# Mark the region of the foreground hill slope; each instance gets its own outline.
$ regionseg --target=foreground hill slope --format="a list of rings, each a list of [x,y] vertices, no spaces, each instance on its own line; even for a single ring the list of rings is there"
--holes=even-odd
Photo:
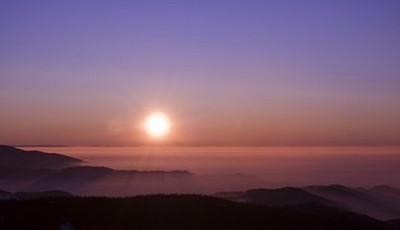
[[[216,198],[194,195],[154,195],[129,198],[50,198],[20,201],[3,201],[0,206],[0,229],[95,229],[99,230],[118,229],[208,229],[228,229],[232,230],[239,229],[272,229],[308,229],[319,230],[342,229],[386,230],[397,229],[391,225],[373,219],[366,216],[341,211],[323,206],[315,205],[284,207],[271,207],[232,202]]]

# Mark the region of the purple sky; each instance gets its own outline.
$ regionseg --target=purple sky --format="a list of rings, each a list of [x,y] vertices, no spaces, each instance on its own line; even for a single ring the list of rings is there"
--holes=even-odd
[[[350,1],[235,1],[231,0],[219,1],[150,1],[33,1],[3,0],[0,4],[0,142],[7,144],[106,144],[127,145],[145,142],[147,138],[139,126],[150,111],[165,111],[173,120],[173,129],[168,141],[172,143],[203,145],[215,144],[228,145],[400,145],[400,1]]]

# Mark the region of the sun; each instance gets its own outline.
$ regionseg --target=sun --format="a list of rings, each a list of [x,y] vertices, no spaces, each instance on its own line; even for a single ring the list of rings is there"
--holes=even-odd
[[[152,113],[147,117],[145,122],[144,127],[146,131],[151,137],[156,138],[161,138],[165,136],[169,133],[171,127],[171,123],[168,117],[163,113]]]

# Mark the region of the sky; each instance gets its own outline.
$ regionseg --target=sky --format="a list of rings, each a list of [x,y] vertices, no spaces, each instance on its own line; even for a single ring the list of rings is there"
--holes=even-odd
[[[162,143],[174,145],[372,145],[400,145],[400,1],[394,0],[299,1],[235,0],[107,1],[38,1],[0,0],[0,143],[16,145],[139,145],[152,143],[141,127],[148,114],[154,111],[166,112],[172,122],[172,130]]]

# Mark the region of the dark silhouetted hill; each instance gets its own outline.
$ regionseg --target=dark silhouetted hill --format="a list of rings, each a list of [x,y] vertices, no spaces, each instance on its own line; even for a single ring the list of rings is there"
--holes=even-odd
[[[372,192],[381,193],[386,195],[395,196],[400,196],[400,190],[387,185],[377,185],[379,186],[375,186],[371,189],[369,190]]]
[[[400,193],[398,189],[388,186],[376,186],[371,189],[359,188],[351,188],[340,185],[330,185],[328,186],[309,186],[302,188],[257,189],[250,190],[243,192],[224,192],[216,193],[215,196],[233,201],[260,204],[271,206],[277,206],[300,205],[310,203],[314,203],[337,208],[348,211],[360,213],[382,220],[400,219]]]
[[[303,204],[310,203],[316,203],[331,206],[338,206],[336,203],[324,198],[310,193],[298,188],[288,187],[283,188],[275,189],[256,189],[250,190],[243,192],[223,193],[219,193],[215,194],[215,196],[228,199],[233,201],[246,202],[266,205],[271,206],[283,206]]]
[[[400,207],[400,190],[396,188],[385,185],[378,185],[380,186],[376,186],[371,189],[367,191],[371,196],[377,197],[377,199],[382,200],[383,200],[388,203],[390,203],[398,207]]]
[[[73,195],[67,192],[60,190],[54,190],[50,191],[34,192],[17,192],[13,195],[19,199],[34,199],[54,197],[69,197],[73,196]]]
[[[0,187],[12,192],[21,191],[36,191],[61,190],[80,195],[89,195],[128,196],[136,194],[163,193],[176,193],[192,187],[191,180],[193,175],[189,172],[183,170],[167,171],[146,171],[124,170],[116,170],[106,167],[84,166],[74,166],[78,163],[81,163],[81,160],[58,154],[51,154],[34,151],[26,151],[7,146],[0,146]]]
[[[329,186],[309,186],[304,188],[305,190],[314,194],[339,203],[347,210],[365,214],[383,220],[396,219],[400,218],[400,192],[398,189],[388,186],[376,186],[371,189],[359,188],[351,188],[340,185],[331,185]]]
[[[86,230],[84,229],[109,230],[127,229],[148,230],[168,229],[181,230],[193,229],[222,230],[227,229],[231,230],[242,229],[250,230],[254,229],[287,230],[295,229],[334,230],[360,229],[367,230],[392,230],[396,229],[393,225],[375,220],[366,216],[346,212],[324,206],[310,204],[305,207],[296,206],[284,207],[271,207],[242,203],[238,203],[216,198],[194,195],[154,195],[129,198],[81,198],[77,197],[69,198],[51,198],[17,201],[3,201],[0,206],[0,229],[60,229],[64,228]]]
[[[4,190],[0,190],[0,201],[3,200],[8,200],[17,198],[13,195],[13,194],[9,192]]]
[[[14,193],[8,192],[4,190],[0,190],[0,201],[5,200],[27,199],[35,199],[53,197],[70,197],[74,195],[61,190],[46,191],[36,192],[18,192]]]
[[[0,170],[9,169],[32,169],[55,168],[60,168],[70,166],[75,164],[82,163],[82,161],[78,159],[59,154],[51,153],[46,153],[38,151],[26,151],[9,146],[0,145]]]
[[[124,170],[116,170],[105,167],[81,166],[61,169],[53,172],[47,176],[31,183],[24,190],[48,190],[59,189],[79,195],[120,196],[130,196],[136,194],[163,193],[176,193],[190,187],[193,175],[189,172],[185,171],[146,171]]]
[[[392,227],[396,229],[400,229],[400,219],[395,219],[397,220],[390,220],[385,222],[387,223],[392,226]]]

